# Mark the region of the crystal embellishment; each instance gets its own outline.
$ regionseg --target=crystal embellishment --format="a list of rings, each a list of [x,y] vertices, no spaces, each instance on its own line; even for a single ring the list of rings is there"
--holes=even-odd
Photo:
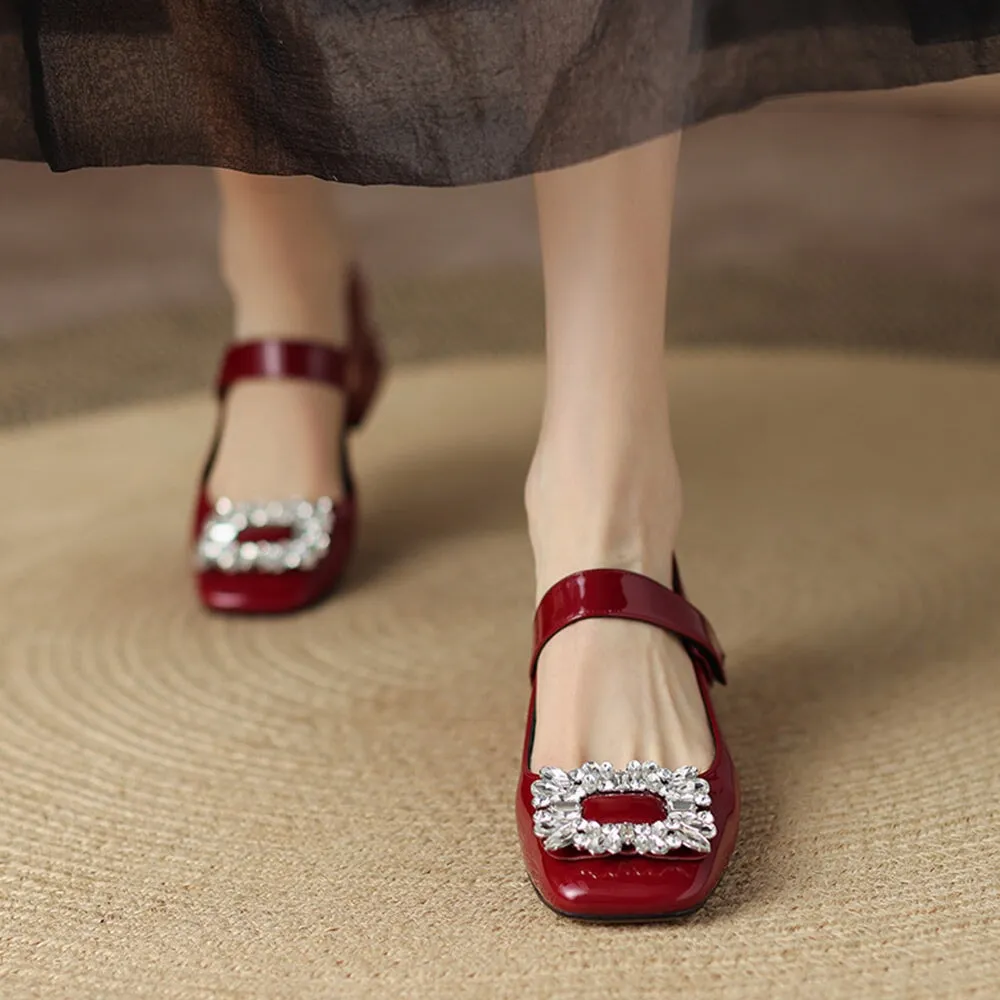
[[[219,499],[204,522],[196,546],[196,563],[201,570],[212,569],[228,573],[259,572],[277,574],[298,570],[312,570],[329,551],[335,516],[333,500],[327,496],[314,502],[298,499],[261,503],[232,501],[226,498]],[[240,536],[248,529],[286,529],[290,537],[277,541],[243,541]]]
[[[616,770],[610,762],[588,762],[569,772],[553,767],[543,767],[531,788],[534,813],[534,832],[548,851],[572,848],[593,855],[613,855],[627,852],[644,855],[662,856],[684,847],[703,854],[710,851],[710,842],[717,834],[708,783],[692,765],[671,771],[651,761],[641,762],[633,760],[622,770]],[[651,793],[662,800],[666,814],[664,819],[651,823],[601,823],[583,818],[582,802],[590,796],[617,793]]]

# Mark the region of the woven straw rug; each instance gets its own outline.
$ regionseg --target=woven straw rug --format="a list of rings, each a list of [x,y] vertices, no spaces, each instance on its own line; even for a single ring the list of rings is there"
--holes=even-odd
[[[443,361],[401,371],[356,447],[365,515],[362,544],[345,592],[313,613],[270,622],[207,617],[194,601],[184,550],[188,502],[211,416],[205,397],[154,402],[0,433],[4,509],[0,547],[0,997],[31,998],[579,998],[666,996],[691,998],[997,997],[1000,980],[1000,682],[1000,461],[1000,369],[995,365],[703,350],[676,354],[674,401],[688,509],[682,554],[694,599],[710,612],[731,654],[731,683],[717,703],[745,784],[745,824],[732,868],[707,908],[682,925],[610,928],[561,921],[537,902],[520,867],[512,808],[524,706],[532,590],[520,495],[540,403],[541,369],[535,360]]]

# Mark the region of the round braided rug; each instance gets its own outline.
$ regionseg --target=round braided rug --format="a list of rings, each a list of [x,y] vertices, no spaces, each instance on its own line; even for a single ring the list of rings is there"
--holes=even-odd
[[[333,602],[301,616],[268,621],[209,617],[196,605],[185,556],[188,509],[212,414],[204,397],[148,404],[0,434],[4,510],[0,546],[0,996],[20,998],[579,998],[658,995],[698,998],[995,997],[1000,975],[1000,749],[1000,460],[1000,367],[787,353],[678,352],[673,366],[675,423],[688,494],[682,556],[693,599],[709,612],[731,654],[731,683],[716,700],[746,787],[743,836],[728,875],[706,908],[683,924],[611,929],[562,921],[538,903],[521,868],[512,811],[527,688],[532,582],[520,493],[540,406],[542,367],[533,359],[443,363],[401,371],[356,446],[364,514],[363,539],[346,588]]]

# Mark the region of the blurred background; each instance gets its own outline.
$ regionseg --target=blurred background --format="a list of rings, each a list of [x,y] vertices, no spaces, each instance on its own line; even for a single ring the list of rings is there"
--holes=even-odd
[[[1000,88],[990,78],[888,93],[795,98],[693,130],[685,138],[676,228],[670,340],[676,344],[714,342],[916,352],[986,358],[1000,351],[995,325],[1000,307],[996,270],[1000,247]],[[227,300],[217,273],[215,251],[216,198],[211,173],[193,168],[141,168],[53,175],[42,165],[0,162],[0,420],[7,424],[195,389],[207,384],[227,332]],[[449,191],[341,188],[338,193],[377,286],[380,312],[396,359],[530,350],[541,345],[541,294],[530,182]]]

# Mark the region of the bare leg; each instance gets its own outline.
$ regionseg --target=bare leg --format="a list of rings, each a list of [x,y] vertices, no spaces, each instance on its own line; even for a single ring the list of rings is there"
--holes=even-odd
[[[341,226],[333,207],[331,185],[309,178],[262,177],[221,170],[216,172],[221,200],[220,260],[222,273],[234,301],[236,339],[267,338],[312,339],[340,346],[346,339],[345,279],[349,256]],[[224,432],[209,485],[210,494],[245,500],[328,495],[339,498],[343,490],[339,464],[334,460],[343,422],[344,397],[333,388],[301,381],[243,381],[234,386],[228,397]]]
[[[529,527],[536,560],[538,596],[561,577],[581,569],[607,567],[635,570],[670,586],[672,556],[681,515],[681,486],[671,439],[663,347],[671,218],[679,137],[673,136],[535,179],[545,280],[548,366],[546,403],[541,433],[526,488]],[[632,622],[590,619],[558,633],[542,654],[538,675],[538,717],[532,764],[574,767],[587,759],[610,760],[620,767],[632,758],[656,760],[666,767],[689,763],[706,768],[715,752],[691,662],[677,640],[652,627]]]

